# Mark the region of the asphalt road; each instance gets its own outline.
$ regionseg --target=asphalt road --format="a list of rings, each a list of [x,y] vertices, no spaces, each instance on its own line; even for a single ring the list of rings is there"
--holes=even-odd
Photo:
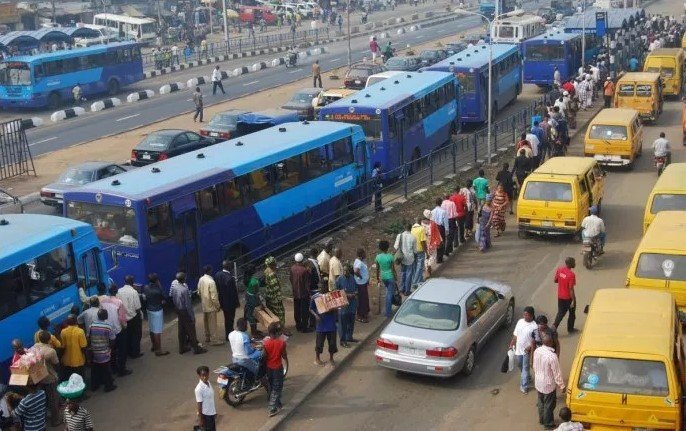
[[[157,96],[147,101],[123,105],[111,111],[103,111],[63,122],[47,127],[32,129],[26,132],[34,155],[39,155],[104,136],[117,133],[190,111],[193,107],[190,97],[192,92],[186,90],[162,96]],[[303,59],[298,68],[287,70],[284,66],[272,68],[225,80],[226,95],[211,96],[208,85],[204,87],[206,105],[228,100],[298,80],[310,75],[312,62],[319,59],[323,72],[346,65],[347,59],[347,47],[345,41],[327,46],[329,53]],[[465,17],[451,22],[421,29],[401,35],[392,34],[391,40],[395,46],[415,45],[462,31],[479,25],[480,21],[477,17]],[[368,54],[368,36],[362,36],[352,40],[352,61],[358,61]],[[198,68],[188,74],[171,75],[166,82],[184,82],[191,77],[207,75],[213,66],[207,66],[203,68]],[[234,66],[227,64],[222,65],[223,70],[230,70],[241,65],[253,64],[257,59],[243,59]],[[151,86],[144,80],[140,85],[130,88],[131,92],[153,87],[156,93],[160,85]]]

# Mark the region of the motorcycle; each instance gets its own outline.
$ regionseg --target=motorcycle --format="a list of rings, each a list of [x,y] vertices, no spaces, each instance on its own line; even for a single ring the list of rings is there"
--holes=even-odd
[[[291,52],[287,54],[287,56],[285,64],[286,68],[293,67],[297,67],[297,60],[298,56],[297,53]]]
[[[667,162],[667,158],[664,156],[655,156],[654,159],[655,167],[657,171],[658,176],[660,176],[666,166]]]
[[[256,374],[250,386],[247,377],[248,370],[243,366],[235,363],[219,367],[213,371],[217,375],[217,383],[220,389],[219,396],[228,404],[233,407],[239,407],[244,401],[246,396],[262,388],[268,391],[266,379],[266,355],[263,355]],[[287,359],[282,358],[282,364],[284,372],[284,380],[288,372],[289,364]],[[254,341],[257,349],[262,349],[262,342]]]
[[[601,245],[598,237],[588,238],[584,236],[582,242],[582,247],[583,263],[586,268],[590,270],[598,259],[601,253]]]

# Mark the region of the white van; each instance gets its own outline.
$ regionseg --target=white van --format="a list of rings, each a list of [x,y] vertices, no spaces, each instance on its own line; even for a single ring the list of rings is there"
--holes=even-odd
[[[389,78],[405,73],[401,71],[387,71],[371,75],[367,79],[365,88]]]

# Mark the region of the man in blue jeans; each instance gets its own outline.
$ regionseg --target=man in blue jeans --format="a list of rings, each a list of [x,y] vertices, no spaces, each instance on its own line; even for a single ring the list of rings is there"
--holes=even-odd
[[[394,248],[402,253],[401,266],[401,276],[400,289],[401,293],[407,296],[411,293],[415,256],[417,249],[417,242],[412,232],[412,223],[407,222],[404,226],[404,231],[397,236],[395,241]]]
[[[533,307],[527,306],[524,310],[523,317],[517,323],[513,332],[513,336],[509,345],[510,349],[514,348],[516,361],[517,365],[521,372],[520,385],[520,390],[525,396],[528,392],[530,380],[530,366],[533,341],[533,333],[538,327],[534,319],[535,315],[535,311]]]
[[[423,275],[424,273],[425,263],[428,253],[425,229],[421,222],[421,217],[417,217],[413,226],[412,225],[411,234],[415,237],[416,245],[416,249],[414,263],[413,267],[412,288],[415,288],[424,281]]]
[[[341,328],[340,341],[341,347],[350,347],[348,343],[357,342],[353,337],[355,318],[357,311],[358,289],[353,272],[352,264],[345,262],[344,267],[343,274],[337,278],[335,285],[337,290],[341,290],[346,296],[348,301],[348,305],[340,309],[340,322]]]

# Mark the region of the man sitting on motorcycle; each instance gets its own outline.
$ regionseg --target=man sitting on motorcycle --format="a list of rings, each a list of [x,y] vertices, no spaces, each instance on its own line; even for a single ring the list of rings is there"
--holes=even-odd
[[[288,59],[289,65],[294,66],[295,66],[297,62],[298,54],[294,46],[290,47],[288,53],[287,57]]]
[[[671,148],[669,142],[665,137],[666,136],[664,132],[661,132],[659,138],[655,140],[652,146],[654,153],[654,158],[663,157],[666,159],[666,164],[665,166],[671,163]]]
[[[590,215],[584,218],[581,224],[583,238],[593,241],[596,237],[600,244],[599,254],[603,254],[606,236],[604,221],[598,216],[598,209],[596,205],[590,207]]]
[[[229,334],[229,340],[232,353],[232,362],[242,366],[247,370],[245,382],[247,388],[251,387],[254,379],[258,371],[263,353],[262,350],[258,350],[253,347],[250,338],[247,333],[247,322],[245,318],[239,318],[236,322],[236,329]]]

